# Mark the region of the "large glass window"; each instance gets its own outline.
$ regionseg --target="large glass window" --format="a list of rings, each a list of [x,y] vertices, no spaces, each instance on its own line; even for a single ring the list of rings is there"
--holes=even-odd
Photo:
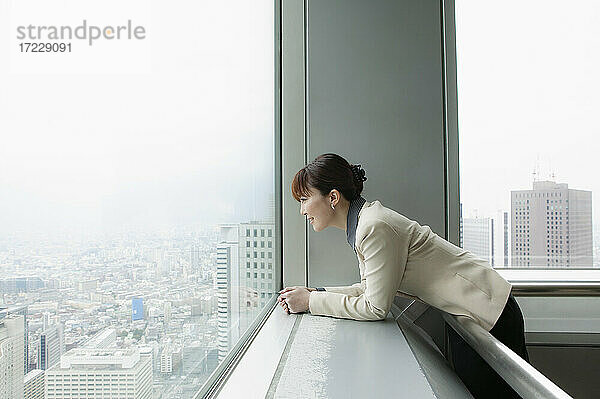
[[[134,389],[138,397],[192,398],[278,290],[281,266],[278,256],[269,252],[269,273],[248,272],[250,265],[264,269],[264,252],[249,251],[259,243],[275,250],[280,231],[275,219],[274,3],[270,1],[187,1],[99,2],[75,0],[41,1],[3,3],[0,13],[0,52],[4,55],[0,73],[0,311],[24,315],[25,328],[23,374],[45,368],[46,386],[73,392],[90,381],[106,378],[114,389]],[[68,367],[56,372],[61,360]],[[126,377],[133,384],[121,386]]]
[[[597,72],[600,68],[600,2],[583,0],[567,3],[540,1],[479,2],[456,0],[456,30],[461,206],[461,246],[490,261],[494,267],[535,268],[591,268],[600,266],[599,239],[600,220],[598,214],[600,183],[595,170],[595,161],[599,152],[597,112],[600,107],[600,77]]]

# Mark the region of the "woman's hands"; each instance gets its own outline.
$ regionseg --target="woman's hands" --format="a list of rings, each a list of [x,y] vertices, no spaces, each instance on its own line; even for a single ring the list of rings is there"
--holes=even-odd
[[[309,300],[310,292],[316,289],[300,286],[294,286],[292,287],[287,287],[280,291],[277,299],[280,305],[288,314],[293,313],[299,313],[307,311],[309,308]]]

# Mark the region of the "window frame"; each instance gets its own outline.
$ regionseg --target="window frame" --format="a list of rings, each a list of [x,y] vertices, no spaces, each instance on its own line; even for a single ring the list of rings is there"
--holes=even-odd
[[[282,208],[282,131],[281,114],[282,102],[281,89],[282,85],[281,60],[282,53],[281,44],[281,0],[273,0],[274,12],[274,95],[273,100],[274,168],[274,174],[275,224],[273,233],[275,244],[273,248],[273,272],[275,284],[275,291],[283,289],[283,253],[282,249],[283,237]],[[216,397],[232,372],[272,312],[275,307],[277,296],[273,295],[265,305],[252,323],[204,383],[193,396],[194,399],[212,397]],[[252,238],[258,236],[254,233]]]

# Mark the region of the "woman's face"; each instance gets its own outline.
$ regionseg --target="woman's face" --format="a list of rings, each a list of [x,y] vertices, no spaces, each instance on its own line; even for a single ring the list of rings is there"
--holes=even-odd
[[[323,195],[317,190],[311,188],[309,197],[304,196],[300,197],[300,210],[301,214],[306,216],[309,221],[312,225],[315,231],[320,231],[328,227],[332,217],[333,217],[334,211],[331,207],[331,203],[328,197]]]

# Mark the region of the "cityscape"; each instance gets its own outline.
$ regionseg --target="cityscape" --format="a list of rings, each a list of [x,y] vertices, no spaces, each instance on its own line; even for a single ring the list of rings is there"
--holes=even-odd
[[[9,376],[0,383],[0,397],[5,398],[38,398],[87,397],[104,394],[126,398],[191,398],[202,386],[272,297],[277,287],[274,203],[271,198],[269,215],[265,220],[227,223],[168,231],[126,233],[96,237],[57,236],[27,240],[16,236],[4,238],[0,243],[0,374]],[[592,193],[549,180],[533,181],[531,189],[510,190],[511,210],[501,210],[494,216],[463,217],[461,203],[460,246],[487,260],[493,267],[544,268],[598,268],[598,247],[594,245],[592,222]]]
[[[598,231],[593,231],[592,214],[592,191],[569,188],[568,183],[557,183],[551,180],[534,180],[531,189],[510,191],[510,210],[498,210],[496,215],[479,215],[464,217],[462,203],[460,207],[460,246],[486,260],[494,267],[535,268],[600,268]]]
[[[275,292],[275,225],[272,215],[267,220],[225,224],[186,230],[146,234],[132,233],[86,241],[77,241],[67,238],[25,242],[7,238],[0,243],[0,374],[9,376],[0,382],[0,398],[31,398],[96,397],[103,394],[126,398],[190,398],[197,392]]]

